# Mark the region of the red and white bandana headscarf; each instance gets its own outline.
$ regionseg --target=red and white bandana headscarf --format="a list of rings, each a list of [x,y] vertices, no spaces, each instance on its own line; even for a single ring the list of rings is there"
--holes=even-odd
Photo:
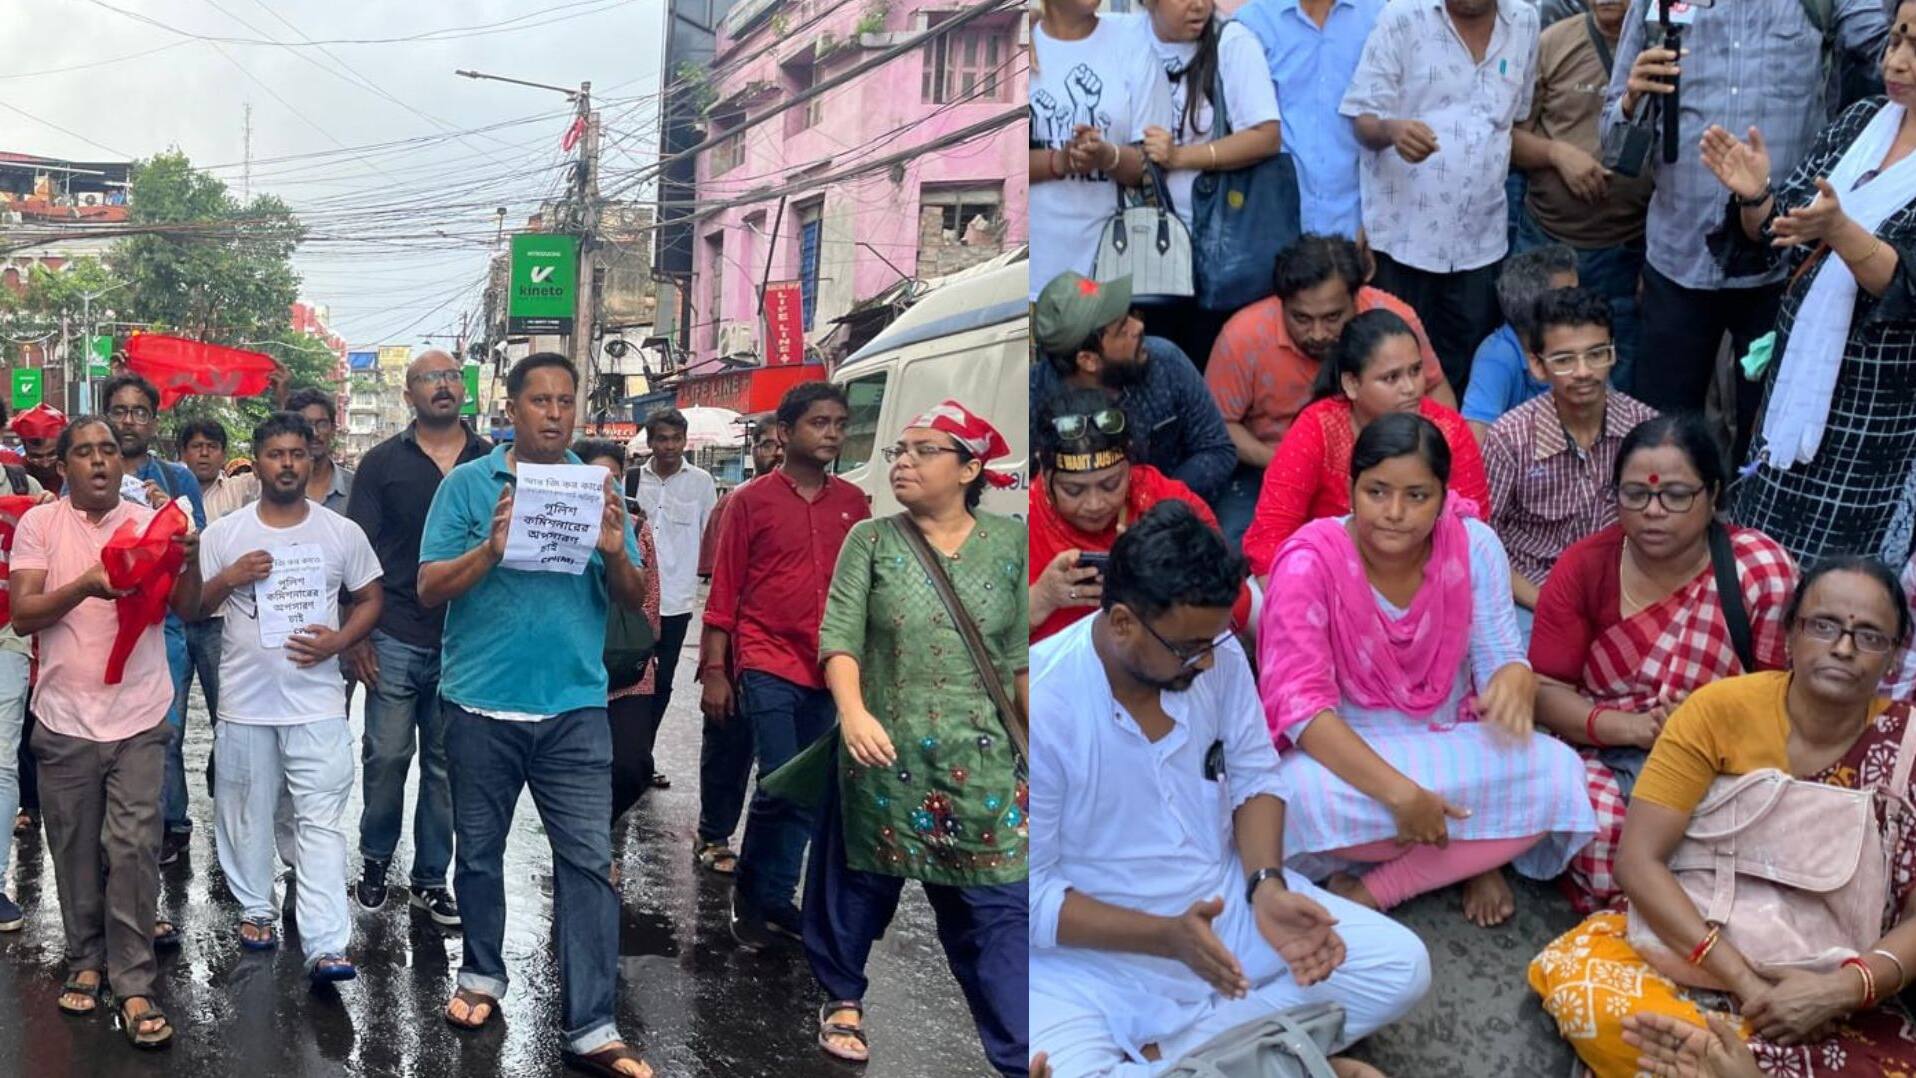
[[[67,417],[58,410],[43,403],[16,414],[10,425],[12,430],[22,438],[45,439],[57,437],[67,424]]]
[[[993,469],[989,465],[992,460],[1008,456],[1011,451],[1007,442],[995,427],[954,400],[947,399],[906,424],[906,429],[932,429],[951,436],[985,466],[983,474],[989,485],[1002,489],[1014,486],[1017,481],[1014,475]]]

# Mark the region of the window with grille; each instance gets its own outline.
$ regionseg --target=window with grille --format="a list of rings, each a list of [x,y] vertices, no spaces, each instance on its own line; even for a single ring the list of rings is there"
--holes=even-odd
[[[799,277],[801,292],[803,326],[808,332],[813,328],[819,277],[819,250],[821,235],[820,208],[813,207],[800,211],[799,258]]]
[[[735,168],[743,162],[744,155],[743,134],[739,133],[726,137],[714,145],[710,151],[710,176],[719,176]]]
[[[960,101],[982,102],[1007,100],[1008,84],[1006,63],[1013,45],[1011,32],[1001,27],[980,27],[974,25],[932,39],[925,47],[922,98],[925,103],[942,104]]]

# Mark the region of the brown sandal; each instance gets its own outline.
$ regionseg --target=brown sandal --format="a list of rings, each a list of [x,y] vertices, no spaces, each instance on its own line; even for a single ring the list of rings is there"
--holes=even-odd
[[[488,1025],[499,1012],[498,999],[480,992],[465,988],[459,988],[443,1012],[446,1022],[454,1028],[469,1031],[477,1031]],[[462,1020],[454,1016],[450,1010],[451,1002],[464,1002],[467,1007],[467,1019]],[[479,1006],[487,1007],[485,1017],[476,1021],[472,1021],[472,1016]]]
[[[156,1050],[170,1046],[175,1032],[164,1012],[148,997],[132,996],[120,1001],[118,1009],[125,1036],[134,1047],[143,1050]],[[145,1000],[147,1008],[136,1016],[127,1014],[127,1005],[135,999]],[[142,1029],[146,1024],[153,1021],[159,1021],[159,1028],[151,1030]]]
[[[862,1024],[864,1013],[862,1002],[855,1000],[834,1000],[821,1005],[818,1016],[818,1032],[817,1043],[823,1051],[834,1058],[848,1063],[861,1064],[869,1061],[869,1041]],[[855,1054],[830,1042],[831,1037],[842,1037],[855,1038],[863,1054]],[[831,1015],[841,1011],[850,1011],[858,1015],[861,1024],[855,1026],[830,1020]]]
[[[695,852],[695,862],[698,867],[720,877],[731,878],[735,876],[737,868],[738,854],[721,841],[702,844]]]
[[[601,1048],[591,1053],[562,1052],[562,1061],[570,1067],[585,1070],[605,1078],[653,1078],[655,1072],[631,1046],[621,1042]],[[643,1069],[635,1076],[619,1069],[617,1065],[624,1062],[636,1063]]]

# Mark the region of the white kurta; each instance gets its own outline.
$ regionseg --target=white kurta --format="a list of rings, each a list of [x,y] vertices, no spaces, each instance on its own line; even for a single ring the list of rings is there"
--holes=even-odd
[[[1247,661],[1235,641],[1218,648],[1215,665],[1183,693],[1163,694],[1163,707],[1176,726],[1153,744],[1113,697],[1091,639],[1101,615],[1082,620],[1033,649],[1032,712],[1044,718],[1031,755],[1031,1044],[1048,1055],[1058,1077],[1151,1075],[1216,1033],[1273,1012],[1323,1000],[1339,1002],[1347,1011],[1346,1038],[1354,1040],[1399,1017],[1420,998],[1428,984],[1428,953],[1415,935],[1381,915],[1321,892],[1295,873],[1286,873],[1289,886],[1314,898],[1337,916],[1348,958],[1332,978],[1308,989],[1299,987],[1258,929],[1244,894],[1245,874],[1236,850],[1232,812],[1252,796],[1285,794]],[[1238,959],[1254,988],[1246,1000],[1228,1001],[1177,960],[1059,945],[1057,928],[1067,892],[1074,890],[1109,904],[1173,918],[1198,901],[1222,896],[1225,909],[1212,928]],[[1222,776],[1206,778],[1204,762],[1214,744],[1223,752]],[[1163,1061],[1145,1064],[1139,1049],[1157,1044]]]

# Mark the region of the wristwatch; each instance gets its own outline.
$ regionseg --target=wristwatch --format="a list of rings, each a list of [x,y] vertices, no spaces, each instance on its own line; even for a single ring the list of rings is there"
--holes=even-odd
[[[1256,891],[1263,881],[1274,879],[1279,883],[1280,887],[1284,886],[1282,869],[1275,867],[1264,867],[1255,872],[1247,879],[1246,894],[1247,903],[1253,903]]]
[[[1744,208],[1753,208],[1761,205],[1767,200],[1773,197],[1774,192],[1772,183],[1767,182],[1755,198],[1747,199],[1739,195],[1735,197],[1735,201],[1738,206]]]

